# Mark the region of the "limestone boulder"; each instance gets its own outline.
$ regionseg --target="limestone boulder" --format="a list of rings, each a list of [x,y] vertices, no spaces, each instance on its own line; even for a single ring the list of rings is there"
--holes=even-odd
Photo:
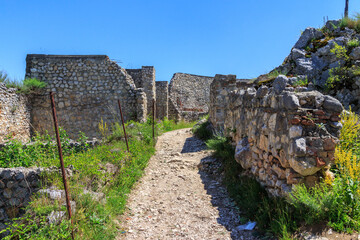
[[[289,81],[287,77],[283,75],[279,75],[274,81],[273,83],[273,87],[276,94],[280,94],[286,87],[289,83]]]
[[[353,49],[349,55],[351,59],[356,60],[360,60],[360,47],[357,47]]]
[[[326,22],[325,26],[328,30],[332,32],[339,28],[339,27],[341,20],[330,20]]]
[[[235,153],[235,159],[244,169],[248,169],[251,168],[252,164],[252,153],[250,149],[250,145],[249,144],[247,136],[246,138],[241,139],[236,146]]]
[[[306,142],[305,138],[297,138],[299,139],[295,139],[293,143],[294,152],[295,156],[301,157],[306,155]]]
[[[265,96],[268,92],[268,87],[264,85],[263,85],[257,90],[256,95],[257,98],[261,98]]]
[[[314,158],[306,157],[293,157],[289,158],[289,163],[292,169],[298,173],[303,176],[307,176],[312,175],[319,171],[321,168],[322,167],[317,167],[317,164],[315,159]]]
[[[306,51],[302,49],[293,48],[291,52],[291,58],[294,62],[295,61],[299,58],[304,58],[306,53]]]
[[[305,75],[310,76],[314,75],[314,67],[311,59],[309,58],[298,58],[296,61],[296,69],[295,69],[297,74],[300,75]]]
[[[330,111],[339,113],[342,112],[343,108],[343,107],[339,100],[338,100],[333,97],[326,95],[324,98],[323,106],[325,110],[329,110]]]
[[[319,39],[325,36],[324,35],[321,31],[320,31],[314,28],[309,27],[304,31],[299,39],[296,43],[294,47],[294,48],[301,49],[305,48],[312,39]]]
[[[298,109],[300,106],[299,100],[297,96],[293,93],[286,92],[284,95],[283,100],[284,106],[286,109],[293,110]]]
[[[289,137],[292,138],[296,138],[302,136],[303,128],[300,126],[292,126],[291,128],[290,126],[289,133]]]

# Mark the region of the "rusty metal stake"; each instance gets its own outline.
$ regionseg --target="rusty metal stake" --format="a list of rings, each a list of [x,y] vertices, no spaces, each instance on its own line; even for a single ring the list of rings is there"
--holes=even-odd
[[[153,136],[154,146],[155,144],[155,119],[156,121],[155,116],[155,99],[153,99],[153,107],[152,105],[153,111],[153,124],[152,128],[153,132]]]
[[[124,134],[127,147],[128,152],[130,152],[129,149],[128,141],[126,132],[124,122],[123,113],[122,115],[122,110],[119,98],[118,101],[118,103],[121,117],[123,129]]]
[[[66,198],[66,202],[68,214],[69,219],[71,220],[71,224],[73,225],[73,220],[71,214],[72,216],[71,210],[71,206],[69,198],[68,186],[67,185],[66,174],[64,166],[62,151],[61,143],[60,139],[59,130],[56,112],[55,105],[54,96],[53,92],[50,92],[50,98],[51,102],[52,110],[53,117],[55,130],[58,148],[59,155],[61,168],[62,175],[64,187]],[[74,239],[74,233],[72,228],[72,239]]]

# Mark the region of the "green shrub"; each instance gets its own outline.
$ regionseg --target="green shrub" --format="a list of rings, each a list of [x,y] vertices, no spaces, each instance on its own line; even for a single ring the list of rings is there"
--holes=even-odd
[[[307,75],[304,79],[298,78],[297,77],[297,82],[296,80],[293,84],[294,87],[302,86],[303,87],[308,85],[308,80]]]
[[[358,39],[352,39],[347,42],[347,47],[351,49],[352,49],[359,46],[360,44]]]
[[[335,67],[329,70],[329,77],[326,82],[325,84],[326,90],[330,90],[339,87],[343,85],[351,85],[354,81],[352,77],[353,72],[349,65],[350,63],[350,59],[347,53],[348,50],[343,46],[341,46],[336,43],[334,43],[334,47],[330,50],[337,58],[339,60],[345,61],[345,66],[341,66]]]
[[[334,54],[335,54],[336,57],[341,60],[345,60],[345,61],[349,60],[349,56],[347,54],[347,50],[345,46],[342,46],[338,45],[335,41],[334,43],[334,47],[329,51]]]
[[[6,83],[6,87],[11,88],[16,88],[18,93],[30,94],[36,91],[45,87],[46,87],[46,83],[39,80],[35,78],[27,78],[22,81],[17,81],[13,79],[10,79],[6,73],[7,72],[1,71],[0,72],[0,82]]]
[[[199,139],[206,140],[210,139],[212,136],[212,132],[209,128],[209,124],[210,124],[207,120],[206,122],[199,124],[194,125],[194,128],[193,126],[192,131]]]
[[[333,89],[337,87],[339,85],[346,82],[346,81],[351,79],[349,76],[348,68],[338,66],[340,67],[336,67],[329,70],[329,77],[327,80],[325,85],[327,90]]]
[[[345,17],[347,18],[342,18],[339,26],[342,30],[343,29],[346,27],[351,28],[349,29],[354,29],[355,31],[359,33],[360,31],[360,21],[359,14],[357,14],[355,18],[351,18]]]
[[[297,185],[290,196],[292,205],[297,209],[301,209],[303,218],[307,224],[322,221],[327,222],[330,227],[337,231],[345,232],[360,231],[360,160],[359,141],[360,127],[359,118],[354,112],[344,113],[340,116],[342,117],[341,123],[343,124],[343,128],[341,129],[340,142],[335,151],[335,161],[336,165],[335,172],[336,172],[335,179],[327,178],[322,182],[312,188],[308,188],[303,185]]]
[[[349,70],[350,70],[352,75],[356,76],[360,76],[360,67],[356,66],[352,66]]]
[[[39,89],[45,88],[47,84],[46,83],[39,80],[35,78],[26,78],[23,82],[23,87],[19,90],[25,93],[30,93]]]

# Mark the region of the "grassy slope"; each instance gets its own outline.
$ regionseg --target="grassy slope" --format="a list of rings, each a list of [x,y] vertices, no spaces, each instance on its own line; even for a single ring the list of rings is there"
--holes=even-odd
[[[135,182],[141,177],[144,169],[147,165],[148,161],[155,151],[152,136],[151,120],[143,124],[132,122],[127,124],[129,139],[130,154],[126,150],[126,146],[123,140],[122,128],[118,125],[114,126],[113,133],[106,138],[112,140],[92,149],[72,149],[67,146],[66,132],[61,132],[65,155],[64,161],[66,165],[72,165],[76,171],[68,181],[72,200],[76,201],[76,211],[73,216],[75,239],[112,239],[121,231],[114,222],[115,218],[125,210],[127,196]],[[9,227],[11,234],[6,239],[13,237],[23,239],[70,239],[69,221],[65,220],[58,224],[47,224],[46,216],[54,210],[61,210],[65,211],[65,207],[55,201],[51,201],[43,196],[36,196],[28,207],[25,215]],[[41,141],[48,140],[48,148],[39,143],[28,149],[24,149],[16,142],[0,154],[0,164],[10,166],[18,166],[22,165],[29,166],[35,165],[40,166],[59,166],[55,145],[51,144],[50,138],[42,136]],[[165,120],[157,123],[157,136],[167,131],[188,127],[192,127],[193,123],[180,122],[176,125],[173,121]],[[54,185],[62,189],[61,175],[53,174],[46,177],[46,185]],[[90,194],[82,194],[85,188],[90,191],[99,192],[105,195],[106,201],[95,201]],[[114,175],[104,172],[105,166],[108,162],[118,167],[118,172]]]

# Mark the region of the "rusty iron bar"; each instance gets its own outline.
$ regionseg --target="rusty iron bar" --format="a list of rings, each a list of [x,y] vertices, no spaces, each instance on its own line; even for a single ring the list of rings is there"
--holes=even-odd
[[[120,112],[122,122],[123,130],[124,134],[127,147],[128,152],[130,152],[128,142],[126,131],[124,123],[124,120],[121,106],[120,101],[118,98],[118,104]]]
[[[66,203],[68,214],[68,216],[71,221],[71,225],[73,225],[73,221],[72,217],[70,200],[69,199],[69,195],[67,183],[66,175],[63,158],[62,151],[61,143],[60,139],[59,130],[58,124],[56,111],[55,107],[54,94],[53,92],[50,92],[50,96],[52,111],[53,118],[56,136],[58,148],[60,162],[62,175],[64,187],[66,198]],[[72,239],[74,239],[74,233],[72,228]]]
[[[155,145],[155,120],[156,122],[155,115],[155,99],[153,99],[153,104],[152,109],[153,111],[152,116],[153,114],[152,118],[153,122],[152,125],[153,137],[153,141]]]

